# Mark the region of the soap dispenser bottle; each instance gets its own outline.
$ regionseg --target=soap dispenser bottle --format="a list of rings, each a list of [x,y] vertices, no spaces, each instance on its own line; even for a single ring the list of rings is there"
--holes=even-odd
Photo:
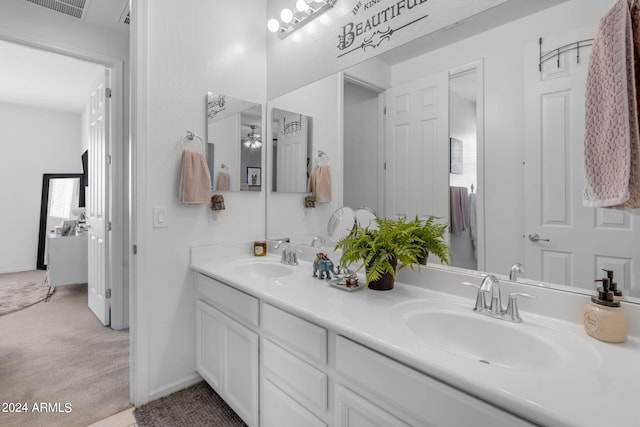
[[[601,341],[613,343],[621,343],[626,341],[628,334],[628,315],[621,307],[620,301],[616,300],[613,293],[610,288],[610,278],[604,278],[595,282],[602,282],[602,287],[597,289],[597,296],[591,296],[591,302],[584,307],[584,323],[585,331],[591,336]]]

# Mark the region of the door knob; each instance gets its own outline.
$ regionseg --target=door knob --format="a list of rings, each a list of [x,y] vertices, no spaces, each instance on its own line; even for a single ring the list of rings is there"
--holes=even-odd
[[[541,241],[544,242],[548,242],[551,240],[549,239],[544,239],[540,237],[537,233],[533,233],[535,234],[529,234],[528,239],[533,242],[537,242]]]

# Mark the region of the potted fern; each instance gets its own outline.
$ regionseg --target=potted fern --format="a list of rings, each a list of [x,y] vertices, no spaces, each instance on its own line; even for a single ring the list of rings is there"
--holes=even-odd
[[[417,217],[412,221],[413,227],[413,234],[417,243],[421,245],[423,252],[418,258],[419,264],[426,265],[428,255],[431,253],[438,257],[442,263],[448,264],[448,259],[450,255],[449,247],[444,238],[444,234],[449,224],[440,224],[435,222],[438,218],[434,216],[429,216],[426,220],[422,220]]]
[[[340,264],[346,266],[361,261],[366,270],[366,283],[370,289],[379,290],[389,290],[393,288],[396,276],[396,270],[399,262],[401,267],[418,265],[418,259],[424,252],[422,246],[423,242],[415,236],[417,224],[413,221],[407,222],[405,216],[397,219],[377,219],[375,227],[360,228],[356,227],[346,236],[340,239],[336,245],[336,249],[342,249]]]

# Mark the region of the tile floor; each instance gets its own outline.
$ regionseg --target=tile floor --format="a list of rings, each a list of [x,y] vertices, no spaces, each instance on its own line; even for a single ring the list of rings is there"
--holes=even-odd
[[[136,427],[137,425],[133,413],[134,408],[132,407],[119,413],[107,418],[90,425],[89,427]]]

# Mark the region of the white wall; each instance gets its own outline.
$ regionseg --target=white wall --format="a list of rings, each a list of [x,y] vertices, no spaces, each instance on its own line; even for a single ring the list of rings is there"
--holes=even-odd
[[[198,379],[195,372],[194,274],[189,271],[191,246],[259,239],[265,238],[265,190],[258,192],[232,192],[224,194],[226,210],[214,214],[206,205],[184,206],[177,203],[176,186],[180,154],[179,144],[187,129],[204,136],[206,123],[206,92],[223,93],[237,99],[266,100],[266,17],[264,1],[238,0],[223,3],[206,0],[140,0],[132,3],[133,88],[134,140],[137,159],[136,172],[137,227],[133,242],[138,246],[135,295],[132,327],[135,349],[134,403],[138,404],[170,393]],[[167,207],[168,228],[152,228],[153,207]]]
[[[523,128],[524,124],[523,52],[525,44],[538,42],[538,38],[566,32],[572,29],[592,24],[595,32],[598,20],[611,5],[611,0],[572,1],[486,32],[471,38],[399,64],[392,68],[392,81],[394,85],[414,80],[418,77],[438,71],[452,69],[484,57],[485,125],[485,149],[484,153],[485,189],[478,188],[478,195],[484,194],[485,212],[486,260],[486,270],[505,274],[513,263],[522,260],[524,256],[523,234],[524,230],[523,209],[525,195],[523,166],[524,146]]]
[[[47,173],[82,173],[81,150],[81,115],[2,103],[0,103],[0,169],[1,173],[0,186],[0,198],[3,207],[0,225],[0,273],[31,270],[36,268],[42,184],[42,174]]]
[[[295,242],[311,243],[310,237],[316,234],[326,235],[327,222],[332,212],[343,205],[342,148],[342,75],[338,73],[323,79],[270,101],[268,105],[269,110],[276,108],[309,116],[313,118],[312,153],[311,159],[314,163],[317,150],[323,150],[329,158],[332,187],[332,200],[328,203],[317,203],[315,208],[308,209],[303,206],[306,193],[287,193],[269,192],[267,196],[267,232],[269,238],[291,237]],[[272,151],[269,150],[267,164],[272,165]],[[272,188],[271,173],[268,173],[268,188]]]

